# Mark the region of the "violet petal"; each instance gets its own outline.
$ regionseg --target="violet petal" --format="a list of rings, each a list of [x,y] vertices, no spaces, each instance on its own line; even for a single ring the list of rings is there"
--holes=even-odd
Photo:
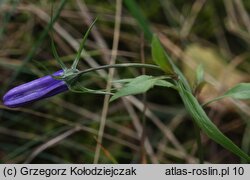
[[[68,88],[65,82],[61,80],[57,80],[52,77],[49,75],[32,81],[21,85],[14,88],[10,90],[4,95],[3,100],[5,105],[9,107],[19,107],[32,102],[52,96],[65,91],[69,89]],[[63,71],[59,71],[53,74],[55,76],[61,75]]]

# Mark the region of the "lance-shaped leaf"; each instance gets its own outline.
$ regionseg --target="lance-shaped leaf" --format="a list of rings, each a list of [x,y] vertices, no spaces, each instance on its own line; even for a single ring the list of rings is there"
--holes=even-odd
[[[223,97],[231,97],[237,99],[250,99],[250,83],[242,83],[238,84],[226,92]]]
[[[159,40],[157,36],[155,34],[153,37],[151,47],[152,45],[152,56],[155,63],[160,66],[162,70],[164,70],[166,74],[175,74],[172,66],[169,60],[169,58],[166,53]]]
[[[212,121],[211,121],[202,108],[195,97],[188,91],[183,86],[182,82],[178,82],[178,86],[180,95],[182,99],[187,110],[197,124],[207,135],[209,137],[216,142],[236,155],[245,159],[249,162],[250,162],[250,157],[235,144],[220,131]]]
[[[84,36],[80,43],[79,49],[78,49],[76,57],[71,67],[72,70],[75,70],[77,66],[81,56],[82,52],[84,48],[85,43],[90,32],[97,20],[97,17],[90,26],[87,31],[84,35]]]
[[[59,80],[55,79],[50,75],[48,75],[43,77],[24,84],[18,86],[10,90],[4,95],[3,100],[5,106],[12,108],[20,107],[35,101],[53,96],[57,94],[65,91],[69,89],[68,88],[66,84],[63,80]],[[54,76],[58,76],[62,75],[63,71],[62,70],[60,71],[56,72],[52,75]]]
[[[146,75],[142,75],[132,79],[126,79],[126,81],[131,81],[128,83],[122,88],[115,93],[110,100],[111,101],[124,96],[140,94],[146,92],[154,86],[156,85],[159,86],[169,87],[173,87],[175,86],[171,83],[163,80],[158,77],[155,77]]]
[[[209,101],[204,104],[203,106],[207,105],[211,103],[227,97],[231,97],[231,98],[243,100],[246,99],[250,99],[250,83],[240,83],[238,84],[232,88],[230,89],[221,96],[217,97],[216,98]]]

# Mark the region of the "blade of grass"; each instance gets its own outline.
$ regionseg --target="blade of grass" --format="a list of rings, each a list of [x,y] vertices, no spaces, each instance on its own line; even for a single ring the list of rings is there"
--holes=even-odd
[[[119,43],[120,33],[121,20],[122,10],[122,0],[116,0],[116,9],[115,20],[114,31],[111,56],[110,62],[110,66],[111,65],[115,64],[117,56],[117,52]],[[103,137],[104,133],[109,106],[109,101],[110,95],[105,95],[103,105],[98,134],[97,142],[99,143],[101,143],[96,145],[94,161],[94,163],[98,163],[99,159],[101,146]],[[112,87],[112,81],[115,73],[114,69],[110,69],[108,75],[107,83],[106,87],[106,91],[109,93]]]
[[[147,20],[144,16],[140,8],[137,3],[133,0],[124,0],[124,2],[130,12],[134,17],[137,21],[143,30],[144,33],[146,38],[149,42],[151,42],[152,36],[153,34],[149,26],[149,24]]]
[[[118,162],[114,157],[109,151],[109,150],[105,148],[102,144],[99,144],[101,148],[102,149],[105,156],[114,164],[118,164]],[[97,137],[95,137],[96,142],[99,143],[97,140]]]
[[[61,127],[47,132],[47,134],[42,135],[44,136],[40,136],[36,138],[35,138],[31,141],[29,141],[26,143],[20,146],[8,154],[2,159],[4,163],[5,162],[12,161],[13,159],[21,154],[25,153],[27,151],[32,147],[39,143],[44,141],[51,136],[57,135],[58,134],[64,131],[69,129],[68,127],[65,126]]]
[[[29,163],[37,156],[46,149],[47,149],[57,144],[61,141],[67,138],[77,132],[80,131],[80,127],[78,126],[74,127],[73,128],[66,131],[62,133],[55,137],[52,137],[51,139],[40,145],[30,154],[24,163]]]

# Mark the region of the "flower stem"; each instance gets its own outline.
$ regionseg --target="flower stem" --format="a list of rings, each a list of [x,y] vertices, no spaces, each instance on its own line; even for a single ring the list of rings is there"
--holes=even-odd
[[[162,71],[162,69],[158,66],[149,64],[133,63],[124,63],[122,64],[117,64],[109,65],[105,65],[93,68],[91,68],[81,71],[80,71],[75,75],[78,76],[83,75],[83,74],[103,69],[118,68],[134,67],[144,68],[148,68],[160,70]]]

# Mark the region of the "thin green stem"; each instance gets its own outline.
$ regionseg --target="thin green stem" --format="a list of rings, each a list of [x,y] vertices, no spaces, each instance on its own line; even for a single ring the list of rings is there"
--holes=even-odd
[[[207,102],[203,104],[202,103],[202,107],[204,107],[213,102],[217,101],[226,97],[227,96],[220,96],[215,98],[211,100],[210,100]]]
[[[133,63],[125,63],[121,64],[117,64],[109,65],[105,65],[93,68],[85,69],[87,70],[79,71],[80,72],[76,73],[76,76],[80,76],[80,75],[94,71],[100,70],[102,69],[119,68],[133,67],[140,68],[149,68],[158,70],[162,71],[162,69],[158,66],[149,64]]]
[[[65,65],[61,59],[60,58],[58,54],[55,46],[54,42],[53,38],[54,40],[53,35],[53,30],[52,28],[51,36],[51,40],[52,52],[58,64],[60,65],[64,72],[68,69],[66,67]],[[52,18],[53,16],[54,2],[53,4],[52,2],[51,13]],[[52,19],[51,20],[52,22]]]
[[[57,62],[61,67],[65,72],[67,69],[67,68],[63,62],[60,58],[57,52],[53,39],[53,35],[52,34],[51,42],[52,48],[52,52]]]

